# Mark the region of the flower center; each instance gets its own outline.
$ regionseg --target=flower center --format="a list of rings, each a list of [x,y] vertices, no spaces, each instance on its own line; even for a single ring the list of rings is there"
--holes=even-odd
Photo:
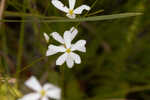
[[[71,51],[70,47],[69,49],[66,50],[67,53],[70,53]]]
[[[73,15],[73,10],[69,10],[69,14],[72,15]]]
[[[45,90],[41,90],[40,93],[42,97],[46,95],[46,91]]]

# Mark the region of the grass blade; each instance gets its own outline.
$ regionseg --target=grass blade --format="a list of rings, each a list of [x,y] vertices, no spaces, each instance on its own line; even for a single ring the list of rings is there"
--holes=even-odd
[[[92,21],[96,21],[109,20],[118,19],[131,17],[136,16],[142,15],[142,13],[121,13],[119,14],[106,15],[98,16],[87,17],[81,18],[72,19],[64,18],[60,18],[54,19],[56,18],[52,19],[50,18],[52,17],[41,17],[39,18],[39,22],[79,22]],[[0,22],[32,22],[35,20],[0,20]]]

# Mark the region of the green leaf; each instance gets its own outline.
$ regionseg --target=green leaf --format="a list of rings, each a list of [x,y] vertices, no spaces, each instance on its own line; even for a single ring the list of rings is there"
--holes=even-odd
[[[93,21],[98,21],[107,20],[118,19],[131,17],[136,16],[142,15],[142,13],[122,13],[120,14],[116,14],[108,15],[96,16],[90,17],[78,18],[74,19],[62,18],[53,18],[53,19],[50,17],[40,17],[39,20],[36,21],[43,22],[78,22]],[[32,22],[36,20],[7,20],[3,19],[5,20],[0,20],[0,22]]]

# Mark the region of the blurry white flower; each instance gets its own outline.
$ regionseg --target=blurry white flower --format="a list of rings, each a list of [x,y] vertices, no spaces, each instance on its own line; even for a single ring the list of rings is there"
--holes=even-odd
[[[48,83],[46,85],[45,83],[43,87],[42,87],[37,79],[36,79],[33,75],[30,79],[25,82],[25,85],[30,88],[34,91],[35,91],[35,92],[28,94],[24,96],[20,99],[18,100],[48,100],[48,98],[50,98],[60,100],[61,95],[61,91],[60,88],[57,87],[53,85]]]
[[[49,37],[44,31],[44,35],[43,33],[45,39],[48,44],[49,40]]]
[[[73,51],[77,50],[82,52],[86,52],[86,48],[85,47],[86,41],[84,40],[80,40],[75,43],[76,44],[71,44],[71,41],[74,39],[78,32],[78,30],[73,27],[68,31],[65,31],[63,37],[60,36],[57,32],[53,32],[51,35],[54,39],[61,43],[62,45],[59,46],[51,45],[48,46],[48,51],[47,49],[46,56],[48,56],[53,55],[59,52],[64,52],[64,54],[63,54],[57,59],[56,64],[57,65],[61,65],[66,61],[68,67],[71,68],[73,67],[75,61],[76,64],[80,64],[81,63],[81,59],[79,55],[73,52]]]
[[[65,6],[64,5],[61,1],[57,0],[52,0],[52,3],[55,7],[64,12],[67,13],[66,16],[72,19],[74,19],[76,16],[76,14],[81,14],[84,9],[89,11],[90,9],[90,7],[86,5],[83,5],[75,9],[74,9],[76,1],[77,0],[69,0],[69,8]]]

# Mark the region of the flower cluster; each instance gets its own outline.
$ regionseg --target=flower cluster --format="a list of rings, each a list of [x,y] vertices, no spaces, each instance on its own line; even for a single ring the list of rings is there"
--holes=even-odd
[[[75,51],[86,52],[86,48],[85,47],[86,41],[84,40],[80,40],[78,41],[74,44],[71,43],[73,39],[74,39],[78,32],[79,31],[75,28],[73,27],[69,30],[65,31],[63,37],[61,36],[56,32],[51,33],[50,36],[51,36],[57,41],[61,43],[62,44],[58,46],[50,44],[48,47],[48,49],[46,53],[46,57],[47,56],[53,55],[59,52],[64,52],[64,54],[59,57],[56,61],[56,65],[62,65],[65,61],[67,65],[70,68],[72,68],[74,64],[74,63],[79,64],[81,63],[81,59],[79,55],[73,52]],[[64,5],[61,1],[57,0],[53,0],[51,1],[54,6],[60,10],[68,14],[66,14],[67,17],[72,19],[76,18],[76,14],[80,14],[84,11],[82,10],[88,10],[89,12],[90,8],[90,7],[86,5],[82,5],[79,7],[75,9],[74,9],[76,1],[77,0],[69,0],[69,9],[66,5],[65,7]],[[49,41],[49,37],[45,32],[44,34],[45,39],[48,43]]]
[[[61,65],[66,62],[68,68],[72,68],[74,65],[74,63],[79,64],[81,63],[81,59],[79,55],[75,53],[75,51],[86,52],[86,46],[85,48],[86,42],[85,40],[80,40],[75,43],[72,43],[72,41],[75,37],[77,35],[78,31],[75,27],[73,27],[69,30],[65,31],[63,37],[56,32],[52,32],[50,35],[50,36],[45,33],[44,34],[45,39],[48,44],[49,42],[50,37],[54,37],[53,38],[61,44],[58,46],[51,44],[48,46],[48,50],[46,52],[46,56],[50,56],[60,52],[63,53],[56,61],[56,65]],[[30,88],[35,92],[28,94],[24,96],[20,99],[18,100],[49,100],[49,98],[54,99],[60,100],[61,98],[61,89],[56,86],[53,85],[49,83],[44,84],[44,86],[41,86],[38,80],[33,76],[25,82],[25,85]],[[76,1],[77,0],[69,0],[69,8],[65,6],[64,6],[62,2],[58,0],[53,0],[51,1],[54,6],[60,10],[68,14],[66,14],[67,17],[72,19],[76,18],[76,15],[79,14],[80,14],[85,10],[89,11],[90,9],[90,7],[86,5],[83,5],[75,9],[74,9]]]

